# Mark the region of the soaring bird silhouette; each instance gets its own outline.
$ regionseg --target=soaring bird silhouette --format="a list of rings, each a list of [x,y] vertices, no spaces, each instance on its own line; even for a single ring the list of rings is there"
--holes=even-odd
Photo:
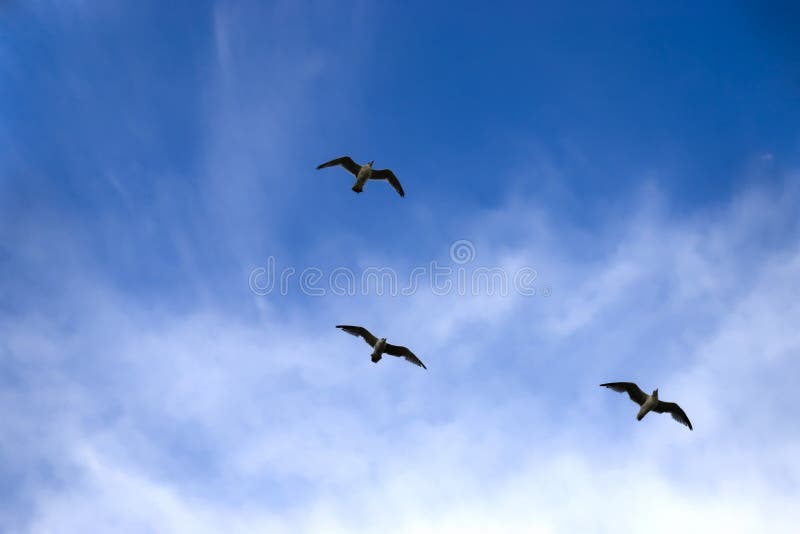
[[[381,359],[383,354],[387,354],[404,358],[408,361],[425,369],[427,369],[421,360],[406,347],[388,344],[385,337],[378,339],[365,328],[359,326],[341,325],[337,325],[337,327],[350,334],[358,337],[362,337],[373,350],[371,357],[372,362],[376,363]]]
[[[630,382],[601,383],[601,386],[606,387],[618,392],[626,392],[630,398],[641,407],[637,415],[637,420],[641,421],[648,412],[652,411],[659,413],[669,412],[673,419],[693,430],[692,425],[688,417],[678,404],[659,400],[658,395],[658,389],[654,390],[650,396],[645,393],[634,383]]]
[[[318,170],[324,168],[340,165],[356,177],[356,182],[351,189],[357,193],[362,193],[364,184],[369,180],[384,179],[390,183],[401,197],[405,196],[404,191],[399,181],[392,171],[388,169],[373,169],[372,167],[374,160],[362,165],[357,164],[348,156],[344,156],[332,160],[322,164],[317,167]]]

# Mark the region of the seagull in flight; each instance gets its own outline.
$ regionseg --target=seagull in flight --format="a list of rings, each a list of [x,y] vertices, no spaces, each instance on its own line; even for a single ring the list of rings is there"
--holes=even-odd
[[[318,169],[340,165],[356,177],[356,182],[351,189],[357,193],[361,193],[366,182],[371,179],[385,179],[390,183],[401,197],[405,196],[404,191],[399,181],[392,171],[388,169],[373,169],[372,167],[374,160],[362,165],[355,162],[348,156],[343,156],[319,165]]]
[[[383,354],[388,354],[399,357],[403,357],[408,361],[425,369],[427,369],[423,362],[406,347],[388,344],[385,337],[378,339],[365,328],[359,326],[341,325],[335,326],[352,335],[363,338],[373,349],[371,356],[371,362],[376,363],[381,359]]]
[[[641,407],[637,415],[637,420],[642,420],[647,413],[651,411],[658,413],[670,413],[673,419],[692,430],[692,425],[686,414],[677,403],[659,401],[658,394],[658,389],[654,390],[650,396],[645,393],[634,383],[630,382],[616,382],[601,384],[602,387],[606,387],[618,392],[626,392],[630,398]]]

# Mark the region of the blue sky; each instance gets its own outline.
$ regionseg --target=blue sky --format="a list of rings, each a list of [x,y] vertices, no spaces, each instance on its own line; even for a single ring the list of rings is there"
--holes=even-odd
[[[782,5],[615,2],[592,8],[576,3],[463,2],[459,8],[423,2],[202,1],[169,6],[159,2],[11,1],[0,3],[0,501],[0,532],[559,532],[792,531],[800,517],[791,504],[800,496],[800,426],[785,401],[794,397],[800,364],[798,285],[800,273],[800,123],[797,9]],[[412,295],[309,296],[293,284],[287,294],[254,294],[250,275],[274,258],[279,268],[395,269],[401,280],[433,261],[455,268],[450,246],[466,239],[475,255],[464,268],[535,269],[535,295],[435,294],[425,279]],[[663,415],[636,422],[633,403],[596,385],[626,379],[681,403],[696,427],[692,433]],[[332,328],[339,323],[361,324],[413,349],[429,367],[427,372],[391,358],[372,365],[366,345]],[[395,170],[408,195],[401,200],[385,183],[369,183],[359,196],[342,169],[314,170],[319,163],[343,154]]]

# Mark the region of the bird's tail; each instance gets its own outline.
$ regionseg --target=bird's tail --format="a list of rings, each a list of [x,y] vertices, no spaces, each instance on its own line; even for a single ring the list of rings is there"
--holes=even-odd
[[[371,359],[371,360],[373,363],[377,363],[382,357],[382,355],[378,354],[372,354]]]
[[[361,193],[363,190],[363,186],[358,185],[354,185],[352,188],[353,191],[357,193]]]

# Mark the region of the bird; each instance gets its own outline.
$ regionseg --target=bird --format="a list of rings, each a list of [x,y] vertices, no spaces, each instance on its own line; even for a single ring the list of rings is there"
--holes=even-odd
[[[399,181],[392,171],[388,169],[373,169],[374,160],[361,166],[348,156],[343,156],[321,164],[317,166],[317,170],[328,167],[340,165],[356,177],[356,181],[352,188],[355,193],[361,193],[366,182],[371,179],[385,179],[390,183],[401,197],[405,196],[404,191]]]
[[[654,390],[650,396],[645,393],[634,383],[630,382],[615,382],[602,384],[600,386],[609,388],[617,392],[626,392],[630,398],[641,407],[637,415],[637,420],[641,421],[648,412],[653,411],[657,413],[670,413],[673,419],[693,430],[692,424],[686,414],[677,403],[669,402],[665,402],[658,399],[658,389]]]
[[[388,344],[386,338],[382,338],[378,339],[365,328],[359,326],[343,325],[336,325],[336,327],[354,336],[363,338],[373,349],[371,356],[371,362],[376,363],[381,359],[383,354],[389,354],[394,356],[401,357],[412,363],[425,369],[427,368],[417,356],[406,347],[396,345]]]

